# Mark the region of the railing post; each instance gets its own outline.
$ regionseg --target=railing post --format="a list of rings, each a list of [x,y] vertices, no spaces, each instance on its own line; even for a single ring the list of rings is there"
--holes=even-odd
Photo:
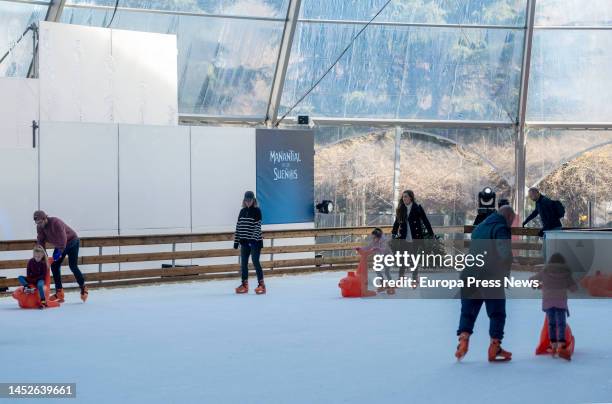
[[[102,273],[102,265],[101,261],[98,265],[98,272],[101,273]],[[102,246],[99,246],[99,256],[102,256],[103,248]],[[99,278],[98,283],[102,283],[102,280],[100,279]]]
[[[273,270],[274,268],[274,254],[273,251],[270,255],[271,266],[270,270]],[[274,238],[271,238],[271,248],[275,247],[274,246]]]
[[[176,243],[172,243],[172,251],[173,255],[172,262],[172,267],[175,267],[175,263],[176,259],[175,260],[174,254],[176,251]]]

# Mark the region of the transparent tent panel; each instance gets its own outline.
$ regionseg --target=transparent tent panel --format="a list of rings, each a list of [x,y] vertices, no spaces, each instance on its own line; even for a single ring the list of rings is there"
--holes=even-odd
[[[523,40],[523,30],[370,26],[328,75],[295,109],[292,114],[302,113],[319,116],[401,118],[515,121],[517,111]],[[358,30],[359,26],[341,24],[299,23],[297,29],[285,83],[280,112],[284,113],[303,95],[334,61]]]
[[[284,23],[271,21],[260,21],[205,17],[184,16],[130,11],[117,13],[111,27],[152,32],[177,34],[178,44],[179,112],[186,114],[220,115],[233,116],[265,116],[268,101]],[[62,16],[62,22],[95,26],[107,26],[112,14],[111,10],[99,10],[67,7]]]
[[[533,121],[567,121],[590,122],[610,122],[612,118],[612,104],[609,99],[612,92],[612,52],[612,31],[602,30],[536,30],[534,34],[528,101],[528,110],[527,119]]]
[[[477,212],[477,195],[484,187],[490,187],[496,192],[498,200],[504,197],[512,201],[514,182],[514,131],[510,129],[415,129],[404,131],[402,136],[400,189],[413,189],[430,214],[432,222],[436,225],[455,225],[472,224]]]
[[[536,4],[535,25],[548,26],[612,26],[612,2],[608,0],[538,0]]]
[[[435,225],[462,225],[472,222],[476,214],[476,195],[486,186],[490,186],[497,192],[498,198],[512,198],[513,191],[514,153],[514,131],[510,129],[443,129],[403,128],[400,146],[400,190],[412,189]],[[390,225],[393,221],[393,189],[395,128],[386,129],[352,126],[348,127],[316,127],[315,132],[315,200],[329,199],[335,202],[336,208],[332,215],[317,215],[318,226]]]
[[[33,48],[32,35],[31,31],[22,39],[20,43],[14,46],[25,30],[32,22],[37,22],[45,18],[46,13],[48,6],[41,4],[31,4],[0,1],[0,57],[4,55],[9,49],[13,48],[11,52],[7,57],[0,65],[0,77],[4,76],[13,77],[26,77],[33,55]]]
[[[528,131],[526,163],[526,185],[539,187],[543,193],[554,198],[561,198],[566,208],[564,226],[573,227],[586,227],[590,224],[597,227],[612,227],[612,131],[532,129]],[[533,203],[527,199],[528,210],[533,208]],[[589,203],[591,214],[589,218]]]
[[[143,9],[186,12],[258,17],[275,18],[285,18],[287,11],[289,0],[151,0],[122,0],[119,4],[120,7]],[[116,0],[67,0],[66,5],[89,5],[115,7]]]
[[[451,24],[472,24],[505,25],[520,27],[524,26],[526,6],[526,0],[435,0],[431,1],[413,0],[404,0],[402,1],[392,1],[376,19],[375,21],[410,23]],[[334,0],[302,0],[300,17],[304,19],[364,20],[370,20],[383,6],[388,0],[364,0],[356,1]]]

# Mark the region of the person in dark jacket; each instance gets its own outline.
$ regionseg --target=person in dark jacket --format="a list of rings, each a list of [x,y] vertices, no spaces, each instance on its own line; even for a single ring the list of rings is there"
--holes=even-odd
[[[399,201],[392,230],[392,238],[394,239],[410,241],[415,240],[421,240],[425,238],[424,229],[427,231],[429,237],[434,237],[434,233],[432,227],[422,206],[416,203],[413,190],[407,190],[402,193],[402,197]],[[418,270],[416,267],[412,273],[412,279],[416,282],[418,275]],[[400,279],[404,276],[405,271],[405,267],[400,267],[399,274]],[[416,250],[422,249],[422,245],[414,245]],[[408,248],[407,244],[402,246]]]
[[[539,215],[543,226],[539,236],[544,235],[544,231],[553,230],[558,230],[562,228],[561,220],[562,216],[555,206],[556,202],[547,197],[539,192],[538,188],[530,188],[528,192],[529,198],[537,204],[533,212],[523,221],[522,225],[523,227],[532,220]]]
[[[45,248],[47,242],[51,243],[55,248],[53,252],[53,258],[54,262],[51,266],[54,280],[56,293],[50,297],[50,300],[64,302],[64,295],[60,269],[64,258],[68,256],[69,266],[75,278],[81,289],[81,298],[84,303],[87,299],[88,295],[88,289],[85,283],[85,279],[78,266],[78,257],[80,245],[80,240],[76,232],[60,219],[56,217],[49,217],[44,211],[40,210],[33,213],[33,217],[37,227],[37,240],[39,245]]]
[[[247,191],[244,196],[242,208],[239,214],[236,226],[234,241],[234,250],[240,246],[241,254],[241,273],[242,281],[240,286],[236,288],[236,293],[241,294],[248,293],[248,262],[250,256],[255,268],[258,281],[258,285],[255,289],[255,294],[266,294],[266,289],[263,272],[259,259],[261,250],[263,247],[263,240],[261,232],[262,214],[254,194],[252,191]]]
[[[470,337],[473,332],[474,325],[483,304],[485,305],[490,322],[489,331],[491,340],[488,352],[489,361],[507,361],[511,359],[512,354],[500,348],[503,337],[506,317],[506,303],[503,282],[503,278],[509,275],[512,262],[511,235],[511,225],[515,217],[515,213],[511,207],[506,204],[490,215],[474,229],[471,236],[470,253],[474,255],[484,254],[485,258],[483,267],[463,271],[461,277],[466,283],[471,278],[480,281],[486,281],[488,285],[481,284],[475,287],[463,287],[461,293],[461,311],[458,331],[459,343],[455,355],[458,360],[462,359],[467,352]],[[500,282],[498,287],[488,287],[492,282]]]
[[[422,206],[415,202],[415,196],[413,190],[406,190],[399,201],[393,226],[392,233],[393,238],[398,239],[410,240],[415,239],[424,239],[423,225],[430,236],[434,236],[433,230]]]
[[[40,246],[38,245],[33,248],[33,257],[28,261],[27,268],[27,276],[19,276],[18,281],[24,288],[25,293],[34,293],[37,289],[41,300],[40,305],[40,309],[47,307],[44,287],[48,269],[49,271],[46,251]]]

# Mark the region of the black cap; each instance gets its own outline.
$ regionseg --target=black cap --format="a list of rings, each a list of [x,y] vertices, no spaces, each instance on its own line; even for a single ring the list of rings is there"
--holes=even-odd
[[[244,199],[246,200],[247,199],[254,199],[255,197],[254,193],[251,191],[246,191],[244,195]]]

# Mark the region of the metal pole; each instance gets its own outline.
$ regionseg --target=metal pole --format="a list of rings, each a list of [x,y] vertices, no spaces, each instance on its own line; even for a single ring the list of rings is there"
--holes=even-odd
[[[524,218],[526,179],[526,139],[525,126],[527,106],[528,90],[530,71],[534,23],[536,0],[527,0],[526,21],[522,67],[521,82],[519,97],[519,104],[517,128],[515,148],[515,191],[514,206],[517,213],[521,219]]]
[[[279,51],[270,95],[268,105],[265,123],[269,126],[275,124],[278,117],[278,110],[280,103],[293,42],[294,35],[298,20],[301,4],[301,0],[290,0],[287,12],[283,34]]]
[[[33,48],[32,71],[32,77],[36,78],[37,76],[38,78],[38,43],[39,35],[38,27],[34,24],[32,24],[32,38]]]
[[[397,209],[397,205],[399,200],[400,189],[401,159],[401,136],[403,132],[402,128],[398,126],[395,128],[394,153],[394,165],[393,188],[393,206],[394,210]]]
[[[46,14],[45,21],[58,22],[60,21],[63,10],[66,0],[51,0]]]

